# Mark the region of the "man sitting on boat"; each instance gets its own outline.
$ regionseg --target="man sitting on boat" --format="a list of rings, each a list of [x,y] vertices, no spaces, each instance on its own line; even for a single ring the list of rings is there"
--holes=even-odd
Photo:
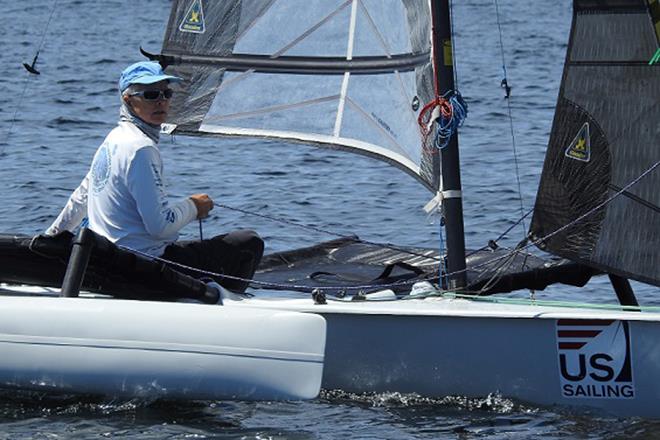
[[[145,61],[132,64],[122,72],[119,82],[121,102],[119,125],[111,131],[96,152],[89,171],[54,222],[46,231],[46,235],[54,235],[64,231],[74,231],[87,216],[90,229],[122,247],[207,271],[228,275],[246,280],[252,279],[263,253],[263,241],[254,231],[240,230],[198,242],[177,242],[180,229],[195,219],[204,219],[215,204],[207,194],[195,194],[172,205],[168,201],[163,181],[163,166],[158,145],[161,125],[166,120],[173,91],[168,85],[179,82],[181,78],[165,74],[158,63]],[[220,281],[224,287],[242,293],[248,286],[248,281],[226,278]],[[190,273],[200,278],[200,273]]]

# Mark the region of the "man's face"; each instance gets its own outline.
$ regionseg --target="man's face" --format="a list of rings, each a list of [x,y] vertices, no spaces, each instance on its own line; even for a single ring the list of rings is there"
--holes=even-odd
[[[145,85],[138,84],[133,87],[139,92],[147,92],[147,96],[142,95],[128,96],[124,98],[126,102],[132,110],[134,114],[147,123],[154,125],[159,125],[165,122],[168,115],[170,100],[165,98],[161,92],[156,99],[148,99],[151,95],[159,92],[169,90],[168,80],[164,80],[153,84]]]

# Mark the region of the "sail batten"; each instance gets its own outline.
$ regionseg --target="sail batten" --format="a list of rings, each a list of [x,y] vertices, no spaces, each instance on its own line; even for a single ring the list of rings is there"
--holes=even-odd
[[[174,133],[193,135],[218,135],[259,136],[304,142],[323,147],[344,149],[381,159],[410,173],[432,192],[437,192],[441,166],[437,152],[424,151],[423,135],[416,121],[422,107],[433,98],[429,0],[235,0],[175,0],[159,61],[167,66],[167,71],[185,78],[172,103],[169,122],[174,128]],[[197,4],[203,11],[204,23],[190,24],[188,14]],[[186,32],[187,28],[205,31]]]

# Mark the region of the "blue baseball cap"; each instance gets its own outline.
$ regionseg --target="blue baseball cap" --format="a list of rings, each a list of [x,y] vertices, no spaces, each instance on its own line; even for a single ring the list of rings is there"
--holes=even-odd
[[[119,90],[122,94],[131,84],[151,84],[165,80],[176,83],[182,81],[182,78],[175,76],[165,74],[161,66],[158,62],[150,61],[141,61],[133,64],[124,69],[119,80]]]

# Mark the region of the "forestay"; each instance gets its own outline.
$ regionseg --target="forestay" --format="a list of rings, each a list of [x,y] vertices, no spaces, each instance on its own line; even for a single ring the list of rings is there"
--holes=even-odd
[[[531,230],[535,239],[554,234],[543,243],[552,253],[599,268],[605,271],[660,286],[660,147],[660,65],[651,61],[660,41],[660,5],[657,0],[574,0],[574,17],[562,83]]]
[[[169,126],[174,132],[195,135],[252,136],[290,140],[325,147],[346,149],[388,161],[416,177],[434,193],[438,188],[440,164],[438,152],[424,149],[417,119],[424,105],[434,98],[430,35],[431,25],[429,0],[177,0],[173,4],[160,60],[168,66],[168,73],[179,75],[186,79],[173,102]]]

